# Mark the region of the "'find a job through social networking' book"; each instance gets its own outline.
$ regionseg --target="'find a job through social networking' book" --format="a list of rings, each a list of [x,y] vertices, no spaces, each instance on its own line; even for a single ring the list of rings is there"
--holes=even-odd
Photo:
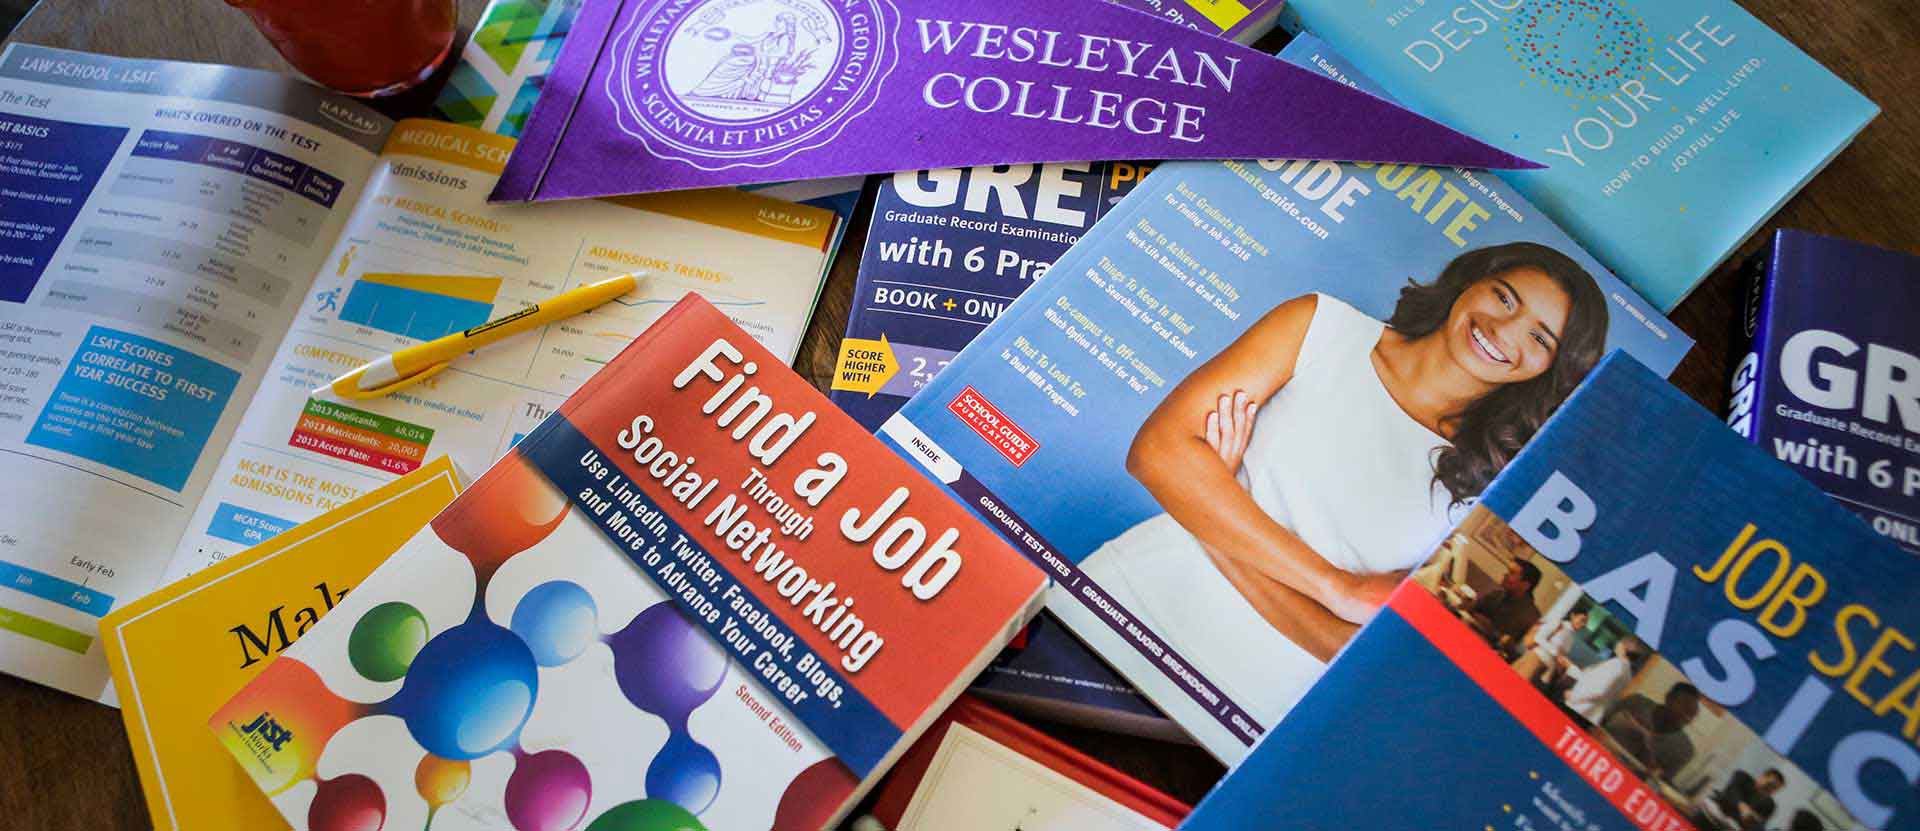
[[[387,828],[812,831],[836,822],[1036,610],[1045,578],[996,535],[842,413],[710,303],[689,293],[211,718],[208,726],[296,829]]]
[[[1879,111],[1875,105],[1731,0],[1467,0],[1423,3],[1290,0],[1279,21],[1289,31],[1304,28],[1328,40],[1398,100],[1504,149],[1548,164],[1547,169],[1509,173],[1503,178],[1659,308],[1669,311],[1833,158]]]
[[[1609,348],[1624,348],[1667,373],[1691,342],[1515,193],[1484,173],[1416,167],[1268,160],[1162,164],[882,428],[882,435],[950,488],[1054,577],[1047,609],[1216,756],[1235,761],[1291,704],[1362,621]],[[1325,56],[1324,45],[1303,37],[1281,55],[1365,88]]]
[[[1735,367],[1729,422],[1739,432],[1800,472],[1906,549],[1920,554],[1920,331],[1913,316],[1920,303],[1920,258],[1855,242],[1783,229],[1753,265],[1743,325],[1751,346]]]
[[[1919,660],[1912,647],[1920,611],[1911,601],[1920,563],[1625,355],[1612,355],[1487,490],[1479,504],[1334,662],[1323,679],[1181,827],[1189,831],[1265,828],[1491,828],[1524,831],[1825,831],[1920,828]]]

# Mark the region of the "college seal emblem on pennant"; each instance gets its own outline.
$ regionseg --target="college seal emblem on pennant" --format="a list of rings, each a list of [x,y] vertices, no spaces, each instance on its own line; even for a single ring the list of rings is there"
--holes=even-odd
[[[708,170],[771,165],[832,140],[843,125],[868,111],[897,56],[893,41],[900,17],[888,0],[705,0],[637,5],[612,44],[615,70],[606,74],[605,92],[612,101],[620,130],[644,143],[653,154]]]

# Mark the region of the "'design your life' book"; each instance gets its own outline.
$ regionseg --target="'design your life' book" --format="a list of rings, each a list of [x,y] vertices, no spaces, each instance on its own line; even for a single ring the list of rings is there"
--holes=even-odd
[[[435,828],[727,831],[821,829],[838,819],[1033,613],[1044,581],[1041,574],[927,480],[889,452],[705,300],[690,294],[636,340],[212,718],[208,726],[296,829]]]
[[[1322,36],[1401,101],[1490,143],[1549,166],[1502,177],[1660,309],[1670,310],[1822,168],[1879,112],[1877,106],[1731,0],[1468,0],[1416,3],[1291,0],[1282,11],[1281,26]]]
[[[1784,229],[1752,264],[1743,331],[1750,345],[1735,368],[1728,422],[1739,432],[1801,473],[1904,548],[1920,554],[1920,333],[1912,314],[1920,305],[1920,258],[1851,241]]]
[[[1047,609],[1216,757],[1236,761],[1287,709],[1364,619],[1607,350],[1620,347],[1667,373],[1691,342],[1517,194],[1489,175],[1457,169],[1266,160],[1163,163],[885,425],[881,434],[950,488],[1054,577]],[[1310,38],[1298,38],[1280,55],[1367,90]]]
[[[1911,601],[1920,562],[1879,536],[1854,516],[1627,356],[1616,354],[1603,363],[1487,490],[1482,500],[1336,660],[1319,683],[1180,827],[1189,831],[1282,827],[1568,829],[1591,831],[1820,831],[1920,828],[1920,749],[1920,660],[1913,648],[1920,612]]]

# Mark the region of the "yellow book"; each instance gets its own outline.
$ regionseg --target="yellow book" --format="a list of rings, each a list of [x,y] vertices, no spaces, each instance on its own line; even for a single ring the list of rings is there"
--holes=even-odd
[[[204,725],[208,717],[268,664],[270,658],[304,633],[346,593],[451,502],[462,486],[450,460],[442,457],[378,489],[109,614],[101,622],[102,637],[150,813],[157,831],[284,828],[286,822]]]

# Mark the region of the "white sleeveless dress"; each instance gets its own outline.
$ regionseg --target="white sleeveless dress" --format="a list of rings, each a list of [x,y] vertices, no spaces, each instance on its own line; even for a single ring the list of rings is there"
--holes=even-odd
[[[1244,480],[1255,503],[1338,569],[1357,574],[1383,573],[1417,566],[1454,523],[1448,492],[1433,481],[1432,458],[1448,442],[1406,414],[1387,392],[1370,360],[1385,326],[1343,302],[1322,293],[1299,352],[1291,380],[1260,408],[1244,461]],[[1163,512],[1136,525],[1097,549],[1079,565],[1147,626],[1265,727],[1275,724],[1323,671],[1324,664],[1271,627],[1208,559],[1195,537]]]

